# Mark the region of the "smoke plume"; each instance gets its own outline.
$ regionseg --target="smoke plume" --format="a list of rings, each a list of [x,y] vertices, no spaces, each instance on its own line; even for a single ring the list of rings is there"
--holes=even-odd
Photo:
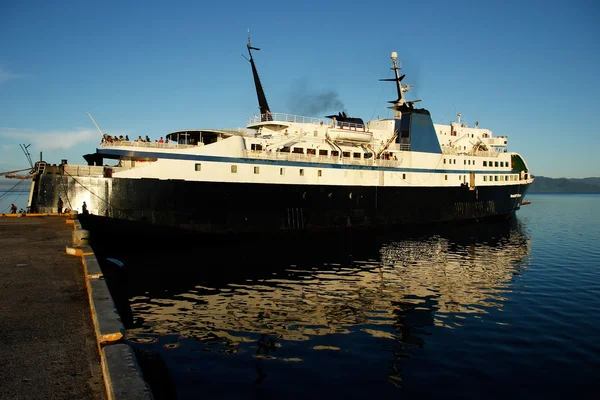
[[[321,92],[314,91],[307,83],[297,83],[292,89],[289,101],[289,105],[291,113],[317,117],[328,112],[335,112],[336,114],[341,111],[345,111],[344,105],[336,91],[332,90]]]

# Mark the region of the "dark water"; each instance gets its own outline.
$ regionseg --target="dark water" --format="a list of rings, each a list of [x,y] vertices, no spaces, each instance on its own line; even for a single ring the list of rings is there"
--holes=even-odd
[[[100,257],[114,256],[126,262],[126,272],[114,273],[112,279],[128,292],[131,314],[123,315],[128,326],[127,341],[134,347],[157,398],[322,398],[405,397],[410,395],[441,398],[600,398],[600,195],[529,195],[532,204],[521,208],[516,219],[504,223],[438,228],[429,232],[325,237],[211,244],[170,241],[132,245],[121,239],[96,249]]]

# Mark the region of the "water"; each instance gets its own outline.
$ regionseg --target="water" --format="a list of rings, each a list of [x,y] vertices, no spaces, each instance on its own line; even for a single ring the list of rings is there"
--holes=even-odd
[[[21,209],[26,210],[27,208],[29,196],[29,192],[28,188],[31,182],[29,180],[25,181],[18,181],[17,183],[23,182],[27,184],[24,187],[22,183],[19,188],[20,190],[27,189],[27,191],[0,191],[0,214],[5,213],[10,213],[11,204],[15,204],[17,207],[17,211]]]
[[[127,340],[134,348],[157,398],[346,398],[408,396],[455,398],[504,398],[511,396],[534,398],[600,398],[600,353],[600,228],[600,195],[528,195],[533,204],[522,207],[516,220],[494,225],[485,224],[456,228],[437,228],[433,232],[345,237],[331,237],[247,244],[227,243],[208,246],[172,241],[136,246],[119,239],[97,249],[100,258],[111,255],[125,261],[126,271],[104,264],[108,279],[127,287],[128,301],[121,303],[128,329]]]

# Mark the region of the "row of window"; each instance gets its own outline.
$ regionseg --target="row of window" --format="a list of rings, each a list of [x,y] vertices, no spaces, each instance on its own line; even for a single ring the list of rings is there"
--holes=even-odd
[[[493,167],[493,166],[498,167],[498,166],[503,167],[507,167],[509,166],[508,162],[500,161],[488,161],[483,161],[483,166],[486,167],[486,166]],[[444,157],[444,164],[456,164],[456,159],[445,159]],[[475,160],[462,160],[464,161],[464,165],[471,165],[475,166],[476,164]]]
[[[489,181],[516,181],[518,177],[517,175],[495,176],[489,175]],[[231,165],[231,173],[238,173],[238,165]],[[260,174],[260,166],[254,166],[253,168],[254,174]],[[201,164],[196,162],[195,167],[195,171],[201,171]],[[299,169],[299,176],[304,176],[306,170],[302,169]],[[283,176],[285,175],[285,168],[280,168],[280,175]],[[317,176],[320,177],[322,176],[322,170],[318,169],[317,172]],[[458,175],[458,179],[461,181],[463,180],[463,175]],[[402,175],[402,179],[406,179],[406,175],[404,172]],[[488,181],[488,176],[484,176],[484,181]],[[445,180],[448,180],[448,175],[445,175]],[[466,174],[464,177],[466,180]]]
[[[305,149],[296,147],[297,148],[284,147],[279,151],[283,153],[303,154],[317,156],[317,152],[319,156],[326,156],[339,157],[340,153],[338,150],[316,149],[309,148]],[[342,157],[347,158],[360,158],[369,159],[374,155],[372,153],[352,152],[346,151],[342,151]]]
[[[510,181],[517,181],[518,179],[518,175],[504,175],[506,176],[499,175],[501,176],[496,175],[494,176],[490,175],[488,180],[488,176],[484,176],[484,181]]]
[[[238,172],[238,166],[236,165],[231,165],[230,168],[231,173],[235,173],[234,174]],[[254,174],[259,174],[260,172],[260,167],[258,166],[254,166],[253,169]],[[201,171],[201,163],[196,163],[195,166],[195,171]],[[304,176],[305,170],[303,169],[299,169],[299,176]],[[280,175],[285,175],[285,168],[280,168]],[[317,176],[320,177],[322,176],[322,170],[318,169],[320,170],[317,170]]]
[[[484,166],[494,167],[492,166],[499,167],[497,166],[503,167],[507,167],[509,166],[508,162],[499,161],[501,162],[496,161],[492,161],[486,162],[488,161],[483,161],[483,166],[486,167]]]

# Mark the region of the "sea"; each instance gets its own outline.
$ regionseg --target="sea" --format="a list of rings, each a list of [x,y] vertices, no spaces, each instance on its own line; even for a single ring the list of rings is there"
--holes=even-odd
[[[506,399],[600,398],[600,195],[571,194],[530,194],[516,217],[501,222],[433,227],[422,230],[283,238],[254,238],[249,242],[225,240],[219,243],[187,242],[166,239],[160,243],[107,239],[94,245],[127,329],[126,340],[134,349],[143,372],[157,399],[199,399],[415,398]]]
[[[18,191],[13,190],[9,190],[5,191],[0,190],[0,214],[10,213],[10,209],[12,204],[16,206],[18,211],[22,209],[27,210],[28,201],[29,197],[29,186],[32,182],[30,180],[24,181],[18,181],[17,184],[19,184]]]

